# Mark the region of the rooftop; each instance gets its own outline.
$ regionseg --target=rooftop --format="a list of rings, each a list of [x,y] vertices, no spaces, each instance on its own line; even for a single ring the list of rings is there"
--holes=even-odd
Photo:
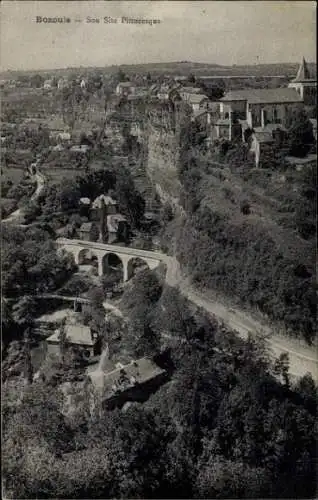
[[[107,218],[107,227],[109,231],[113,232],[117,232],[118,230],[118,226],[119,222],[125,222],[127,221],[126,217],[125,217],[120,214],[116,214],[114,215],[108,215]]]
[[[120,82],[118,85],[122,87],[130,87],[134,85],[130,82]]]
[[[208,97],[204,94],[198,94],[188,93],[184,93],[185,97],[185,100],[191,104],[199,104],[204,100],[208,100]]]
[[[165,371],[159,367],[149,358],[143,358],[133,361],[126,365],[117,368],[107,373],[100,370],[97,370],[88,374],[95,388],[103,392],[104,399],[107,399],[121,392],[131,388],[138,384],[142,384],[155,378],[160,375],[164,375]]]
[[[275,89],[247,89],[230,91],[226,93],[224,97],[220,100],[221,102],[242,101],[247,101],[252,104],[263,103],[272,103],[297,102],[301,102],[301,98],[295,89],[291,88],[277,88]]]
[[[95,199],[92,205],[92,208],[101,208],[102,200],[103,200],[105,205],[117,205],[117,202],[111,197],[107,195],[101,194]]]
[[[273,137],[271,132],[270,131],[262,130],[260,131],[254,131],[254,135],[258,142],[261,143],[269,143],[273,142]]]
[[[91,230],[93,225],[95,225],[94,222],[84,222],[80,227],[79,231],[82,232],[88,232],[88,234]]]
[[[67,341],[73,344],[84,345],[89,346],[93,346],[94,344],[91,333],[90,327],[81,325],[66,325],[65,330]],[[48,343],[49,342],[55,343],[60,341],[59,337],[60,333],[60,329],[57,329],[51,336],[46,339]]]
[[[260,127],[256,127],[255,126],[254,131],[259,133],[263,132],[267,132],[272,133],[277,130],[281,130],[282,131],[287,132],[287,130],[282,124],[268,123],[264,128]]]
[[[90,198],[85,197],[81,197],[83,198],[80,198],[79,202],[82,204],[89,205],[90,203]]]
[[[307,64],[304,58],[303,58],[298,70],[296,77],[293,81],[294,82],[303,82],[305,81],[312,80]]]

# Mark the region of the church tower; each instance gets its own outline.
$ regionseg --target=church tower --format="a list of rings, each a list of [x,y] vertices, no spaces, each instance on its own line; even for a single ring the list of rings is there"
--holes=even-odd
[[[317,83],[316,79],[311,78],[310,72],[307,64],[304,58],[303,58],[297,73],[296,78],[291,81],[288,86],[289,88],[293,88],[297,91],[305,105],[311,106],[316,104],[317,86],[316,88]]]

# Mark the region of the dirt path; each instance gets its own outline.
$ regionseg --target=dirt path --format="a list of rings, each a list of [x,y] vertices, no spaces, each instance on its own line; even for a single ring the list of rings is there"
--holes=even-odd
[[[34,176],[35,179],[37,183],[37,186],[35,191],[31,197],[30,200],[32,201],[37,199],[40,195],[45,186],[45,179],[43,175],[39,172],[37,172]],[[0,222],[4,223],[14,223],[23,225],[22,222],[24,221],[24,217],[23,208],[16,209],[10,216]]]
[[[241,338],[246,339],[249,333],[265,338],[270,354],[274,359],[283,353],[289,353],[290,373],[294,378],[300,378],[309,372],[317,383],[318,381],[318,360],[317,351],[313,348],[300,345],[297,341],[274,333],[271,327],[262,323],[246,312],[236,307],[230,307],[207,294],[199,291],[189,284],[189,281],[181,276],[179,263],[172,257],[166,257],[167,271],[166,280],[168,285],[178,287],[183,294],[192,302],[201,307],[221,320],[231,328],[236,331]]]

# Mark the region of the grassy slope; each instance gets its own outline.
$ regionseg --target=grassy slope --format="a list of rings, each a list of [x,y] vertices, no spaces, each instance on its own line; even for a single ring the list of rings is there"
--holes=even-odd
[[[298,180],[301,174],[292,169],[286,173],[274,172],[268,172],[254,169],[244,176],[241,172],[215,166],[211,166],[201,181],[202,204],[210,207],[217,212],[228,215],[232,224],[240,226],[244,223],[263,228],[273,236],[285,255],[293,259],[298,255],[302,255],[312,268],[312,260],[310,252],[310,243],[300,238],[295,227],[294,212],[287,209],[298,200]],[[240,203],[245,200],[249,201],[251,208],[251,214],[247,216],[242,214],[240,210]]]

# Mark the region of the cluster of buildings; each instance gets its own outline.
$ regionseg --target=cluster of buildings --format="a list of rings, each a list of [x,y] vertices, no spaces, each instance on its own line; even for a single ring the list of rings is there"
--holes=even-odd
[[[89,326],[83,325],[82,320],[81,309],[69,317],[63,326],[55,329],[46,339],[46,349],[43,353],[43,362],[46,358],[59,357],[67,350],[77,353],[85,360],[87,365],[85,369],[83,388],[88,386],[89,392],[82,390],[82,397],[89,399],[90,408],[92,413],[103,407],[109,409],[117,407],[122,407],[127,403],[144,401],[164,383],[169,379],[169,373],[165,369],[159,366],[155,360],[150,357],[144,357],[132,360],[130,356],[110,356],[109,344],[104,345],[101,336]],[[61,390],[68,389],[68,400],[74,408],[78,403],[79,393],[75,390],[74,401],[72,397],[72,387],[70,383],[65,383]],[[43,370],[39,366],[39,371],[35,374],[34,379],[46,379],[45,364]]]
[[[80,198],[80,215],[88,218],[88,222],[84,222],[79,229],[79,238],[85,241],[97,241],[105,243],[110,243],[127,242],[129,238],[129,234],[130,230],[127,218],[122,215],[119,211],[117,202],[110,196],[102,194],[93,201],[88,198]]]
[[[237,132],[234,126],[237,124],[241,125],[242,140],[247,129],[252,129],[259,134],[273,131],[273,126],[286,131],[285,127],[288,119],[293,111],[302,106],[313,106],[316,102],[316,81],[311,77],[305,60],[303,59],[295,79],[289,83],[287,88],[263,89],[251,89],[232,91],[227,92],[220,100],[220,119],[216,122],[217,128],[217,136],[226,138],[231,140]]]
[[[79,86],[83,90],[87,88],[87,83],[88,85],[87,79],[86,79],[82,77],[77,77],[74,81],[70,81],[70,80],[64,77],[62,77],[56,82],[53,78],[45,80],[43,84],[43,89],[46,90],[51,90],[54,88],[62,89],[69,88],[73,85]]]
[[[119,361],[110,356],[108,344],[102,351],[102,344],[100,336],[89,327],[76,322],[80,319],[75,316],[63,328],[66,341],[66,349],[70,349],[76,352],[81,352],[81,356],[87,361],[86,376],[86,382],[89,388],[89,402],[92,413],[102,407],[109,409],[117,407],[122,407],[128,402],[143,402],[165,382],[170,375],[152,359],[148,357],[144,357],[137,359]],[[57,328],[46,340],[46,357],[59,357],[61,353],[61,328]],[[45,373],[40,370],[34,378],[45,378]],[[78,391],[74,403],[74,407],[78,402]],[[87,398],[87,393],[83,390],[82,396]],[[72,390],[69,394],[72,400]]]
[[[305,106],[315,106],[317,93],[316,80],[310,74],[306,61],[303,59],[299,67],[296,77],[285,87],[267,89],[251,88],[240,90],[231,90],[225,93],[223,97],[213,102],[202,91],[202,87],[196,84],[186,85],[183,79],[171,80],[162,84],[154,84],[147,88],[139,88],[130,82],[121,82],[116,86],[116,96],[124,96],[129,100],[136,100],[141,97],[141,91],[145,95],[160,102],[184,102],[188,104],[192,114],[192,121],[196,122],[200,129],[206,132],[207,139],[210,143],[216,140],[239,140],[253,143],[252,150],[259,151],[262,144],[267,144],[274,141],[278,133],[282,135],[287,134],[287,125],[294,111]],[[311,118],[315,139],[317,136],[317,120]]]

